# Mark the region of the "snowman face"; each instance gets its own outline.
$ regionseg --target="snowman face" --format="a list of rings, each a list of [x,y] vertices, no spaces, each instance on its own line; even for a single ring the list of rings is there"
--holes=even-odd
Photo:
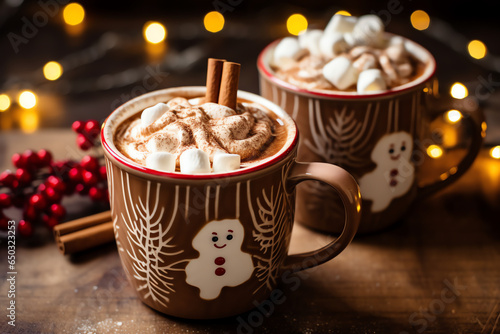
[[[213,252],[219,250],[232,250],[239,249],[242,244],[244,236],[244,230],[240,221],[235,219],[227,219],[225,220],[208,222],[199,232],[193,240],[193,247],[200,252],[206,252],[204,251]]]
[[[408,133],[404,132],[396,132],[383,136],[378,142],[372,152],[371,157],[374,162],[378,164],[386,162],[397,162],[401,160],[409,161],[411,156],[413,142],[411,137]]]

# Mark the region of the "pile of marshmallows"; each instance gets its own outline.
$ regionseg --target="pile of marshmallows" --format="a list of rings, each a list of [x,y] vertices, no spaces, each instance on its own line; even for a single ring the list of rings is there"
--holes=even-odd
[[[204,151],[197,148],[193,148],[185,151],[181,154],[179,160],[181,173],[191,174],[206,173],[215,172],[213,173],[229,172],[240,168],[241,158],[239,154],[231,154],[221,151],[215,153],[213,157],[213,165],[211,169],[209,155]],[[146,159],[145,163],[148,168],[166,172],[175,172],[176,168],[176,155],[168,152],[152,152]],[[146,127],[153,123],[168,110],[168,106],[162,102],[156,105],[145,109],[141,114],[141,126]]]
[[[324,66],[322,72],[324,77],[338,89],[344,90],[356,84],[358,93],[378,91],[387,89],[387,85],[381,70],[367,64],[358,67],[347,56],[338,56],[357,46],[365,46],[377,48],[383,48],[387,43],[384,39],[384,24],[377,15],[367,15],[359,17],[337,15],[333,16],[324,31],[315,29],[307,30],[299,35],[298,39],[293,37],[287,37],[281,40],[274,50],[273,61],[274,65],[278,67],[288,59],[298,60],[307,51],[313,56],[321,56],[332,60]],[[389,46],[397,44],[401,48],[406,46],[402,38],[395,36],[389,40]]]

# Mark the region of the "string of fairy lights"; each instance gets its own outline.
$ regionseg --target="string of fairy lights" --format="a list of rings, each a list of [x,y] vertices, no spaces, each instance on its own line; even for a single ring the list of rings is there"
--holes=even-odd
[[[489,54],[486,45],[481,41],[476,39],[469,41],[455,32],[444,22],[436,18],[431,18],[424,10],[415,10],[410,17],[410,22],[413,28],[423,32],[439,40],[458,52],[467,54],[478,65],[491,71],[500,72],[500,58]],[[107,33],[94,45],[76,55],[70,55],[61,60],[50,60],[39,70],[47,82],[53,82],[61,79],[66,71],[82,66],[104,56],[111,49],[117,46],[120,36],[113,33]],[[26,110],[34,108],[38,102],[38,97],[35,91],[27,89],[15,91],[6,86],[10,83],[8,79],[0,90],[0,113],[8,111],[15,104]],[[164,50],[164,44],[169,32],[162,22],[149,21],[143,25],[142,34],[144,40],[148,45]],[[69,28],[77,29],[83,25],[86,15],[84,7],[80,3],[72,2],[63,7],[62,14],[63,23]],[[223,14],[217,11],[211,11],[204,16],[203,25],[206,31],[213,33],[218,33],[224,29],[225,21]],[[113,76],[108,75],[107,79],[112,78],[101,89],[108,89],[127,85],[142,77],[140,73],[143,69],[127,69],[128,80],[124,80],[123,72],[115,75],[118,79],[112,80]],[[306,17],[298,12],[289,16],[286,22],[286,28],[291,35],[297,35],[308,28],[308,21]],[[469,95],[467,86],[460,82],[455,82],[450,87],[449,94],[456,99],[464,99]],[[187,49],[189,57],[185,55],[177,55],[177,59],[191,59],[191,63],[204,56],[195,48]],[[445,115],[445,120],[451,124],[459,122],[463,115],[457,110],[449,110]],[[427,154],[434,159],[443,156],[443,149],[437,145],[430,145],[427,149]],[[500,145],[490,149],[489,154],[493,159],[500,159]],[[36,125],[22,129],[26,132],[31,132],[37,129]],[[348,11],[342,10],[335,13],[347,16],[351,15]],[[62,93],[68,94],[72,92],[70,85]],[[82,91],[81,87],[72,91]],[[454,38],[449,38],[452,33]]]

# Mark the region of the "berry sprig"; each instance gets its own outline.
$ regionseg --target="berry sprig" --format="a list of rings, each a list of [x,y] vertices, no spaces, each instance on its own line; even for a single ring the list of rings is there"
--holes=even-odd
[[[84,156],[80,161],[68,160],[54,162],[50,150],[43,149],[36,152],[28,150],[22,153],[15,153],[12,157],[12,163],[16,168],[15,172],[8,170],[0,174],[0,230],[6,230],[10,219],[4,213],[4,209],[15,207],[22,211],[22,218],[19,222],[17,228],[18,233],[22,236],[28,237],[32,235],[35,226],[43,225],[50,229],[63,220],[67,210],[61,203],[63,197],[77,194],[90,197],[93,201],[108,204],[109,200],[106,178],[106,167],[99,162],[104,159],[89,155]],[[78,121],[74,122],[72,128],[78,134],[77,143],[80,148],[85,151],[93,147],[98,147],[99,123],[94,120],[84,122]]]

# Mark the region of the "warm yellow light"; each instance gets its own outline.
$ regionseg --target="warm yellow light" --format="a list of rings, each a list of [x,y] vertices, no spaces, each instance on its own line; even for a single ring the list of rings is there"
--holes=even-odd
[[[468,91],[466,87],[461,83],[459,82],[457,82],[453,84],[450,90],[450,93],[453,98],[458,99],[462,99],[468,96]]]
[[[442,156],[443,152],[443,151],[440,146],[434,145],[430,145],[427,149],[427,154],[432,158],[438,158]]]
[[[468,45],[468,51],[471,57],[472,57],[476,59],[480,59],[484,58],[487,52],[487,51],[486,47],[484,43],[478,40],[472,40]]]
[[[412,26],[416,29],[419,30],[424,30],[428,28],[430,23],[430,18],[428,14],[424,11],[422,10],[417,10],[412,13],[410,18]]]
[[[490,151],[490,156],[495,159],[500,159],[500,146],[497,146],[493,147]]]
[[[28,90],[22,92],[19,96],[18,101],[21,107],[25,109],[29,109],[33,108],[36,104],[37,103],[37,99],[36,95],[32,92]]]
[[[451,123],[455,123],[459,121],[462,117],[462,115],[460,111],[453,109],[451,110],[450,110],[446,113],[446,117],[447,121]]]
[[[204,18],[204,26],[207,31],[214,33],[221,31],[223,29],[225,21],[224,16],[220,13],[216,11],[212,11],[208,13],[207,13]]]
[[[289,33],[293,35],[299,35],[302,31],[306,30],[308,26],[308,22],[306,18],[303,15],[299,14],[293,14],[288,18],[287,23],[287,28]]]
[[[1,94],[0,97],[0,111],[6,111],[10,106],[11,102],[9,96],[5,94]]]
[[[336,15],[351,16],[351,12],[350,14],[349,12],[344,10],[339,10],[341,11],[338,11],[334,14]]]
[[[66,24],[73,26],[77,25],[83,22],[85,15],[85,11],[83,7],[78,3],[71,3],[67,5],[66,5],[63,11],[63,18]]]
[[[51,81],[56,80],[62,75],[63,69],[61,65],[58,62],[52,61],[49,62],[44,65],[43,69],[43,73],[46,79]]]
[[[37,130],[39,126],[39,116],[37,112],[35,110],[31,109],[32,110],[24,110],[20,116],[19,124],[22,131],[26,133],[31,133]]]
[[[151,22],[146,22],[146,23],[143,28],[143,35],[146,41],[153,44],[157,44],[165,40],[165,39],[167,35],[167,31],[166,29],[161,23],[157,22],[153,22],[149,21]]]

